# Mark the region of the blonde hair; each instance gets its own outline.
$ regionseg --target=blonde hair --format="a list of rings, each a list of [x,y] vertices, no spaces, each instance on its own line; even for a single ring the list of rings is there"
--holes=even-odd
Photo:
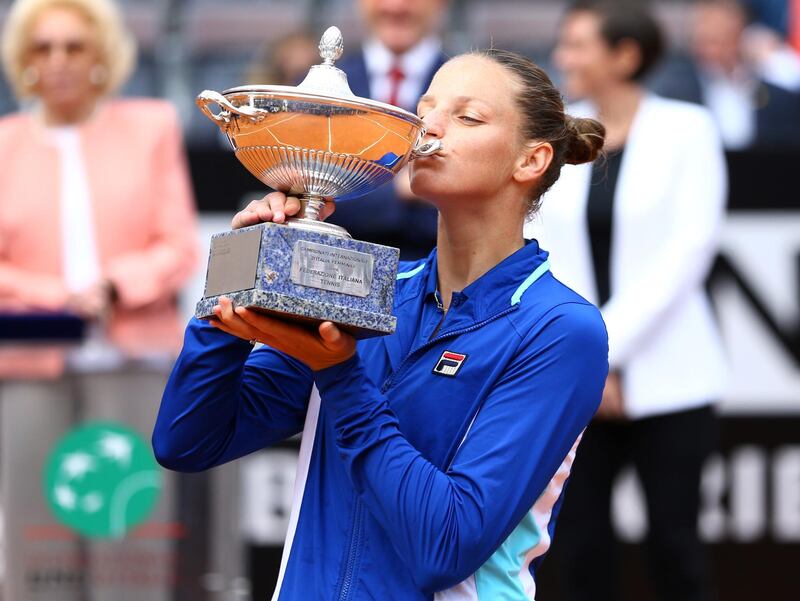
[[[31,30],[36,19],[47,10],[55,7],[72,9],[78,12],[95,27],[97,38],[97,48],[100,58],[100,62],[108,71],[107,76],[99,86],[101,95],[108,95],[118,90],[128,79],[134,67],[136,58],[136,43],[124,24],[121,14],[113,0],[16,0],[9,11],[2,34],[2,63],[4,71],[18,98],[26,98],[33,95],[33,90],[26,84],[24,74],[26,66]]]

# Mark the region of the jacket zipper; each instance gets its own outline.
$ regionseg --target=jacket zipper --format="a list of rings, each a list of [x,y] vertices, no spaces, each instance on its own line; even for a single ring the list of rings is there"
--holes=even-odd
[[[446,317],[446,314],[443,314],[440,321],[439,321],[437,325],[431,334],[431,338],[428,341],[433,340],[436,335],[439,331]]]
[[[440,323],[431,338],[426,342],[409,352],[400,365],[384,382],[380,389],[383,394],[407,371],[411,360],[414,356],[444,339],[463,334],[476,330],[490,322],[506,315],[517,309],[519,305],[512,305],[511,307],[489,317],[468,327],[457,330],[445,332],[439,336],[434,337],[442,323]]]
[[[429,340],[433,339],[439,331],[441,327],[444,322],[447,315],[447,311],[444,307],[438,295],[438,289],[434,294],[434,298],[438,309],[442,314],[441,318],[437,324],[435,328],[431,334]]]
[[[361,499],[357,497],[354,512],[353,528],[351,534],[346,563],[345,570],[338,599],[342,601],[349,599],[355,572],[355,563],[360,545],[362,525],[363,518],[362,517],[363,511]]]

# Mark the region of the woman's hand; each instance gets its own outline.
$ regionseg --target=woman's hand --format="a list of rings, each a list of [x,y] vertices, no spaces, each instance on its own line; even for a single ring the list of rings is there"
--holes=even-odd
[[[620,420],[625,418],[625,413],[620,376],[615,372],[611,372],[607,378],[602,398],[601,404],[596,413],[595,417],[600,419],[611,420]]]
[[[67,301],[65,308],[69,311],[78,315],[84,319],[89,320],[103,320],[109,313],[112,306],[113,296],[113,286],[109,280],[101,280],[79,292],[71,294]]]
[[[264,222],[284,223],[286,219],[299,213],[301,209],[300,200],[296,197],[288,197],[282,192],[272,192],[262,199],[250,202],[247,207],[235,215],[232,221],[232,229],[237,229],[258,224]],[[333,202],[326,202],[320,213],[320,220],[324,220],[334,212],[335,206]]]
[[[250,341],[258,341],[287,354],[308,365],[314,372],[344,362],[355,354],[355,339],[331,322],[321,322],[317,334],[306,328],[260,314],[242,307],[235,307],[227,297],[220,297],[220,304],[213,309],[215,317],[210,319],[211,325],[237,337]]]
[[[355,352],[355,340],[330,322],[322,322],[316,334],[300,326],[254,312],[242,307],[234,307],[231,301],[225,297],[220,297],[220,303],[214,309],[214,317],[210,319],[211,325],[245,340],[262,342],[303,362],[315,371],[338,364],[352,357]],[[232,221],[232,229],[247,227],[263,222],[284,223],[288,217],[298,214],[301,209],[300,199],[288,196],[281,192],[272,192],[260,200],[252,201],[246,208],[235,215]],[[334,203],[326,202],[320,213],[320,219],[324,220],[335,211]]]

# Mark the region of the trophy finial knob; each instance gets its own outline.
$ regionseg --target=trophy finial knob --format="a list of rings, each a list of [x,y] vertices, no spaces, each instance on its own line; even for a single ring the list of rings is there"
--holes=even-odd
[[[337,26],[331,26],[325,31],[320,40],[319,47],[320,55],[323,60],[325,65],[334,65],[334,62],[340,58],[343,52],[343,35]]]

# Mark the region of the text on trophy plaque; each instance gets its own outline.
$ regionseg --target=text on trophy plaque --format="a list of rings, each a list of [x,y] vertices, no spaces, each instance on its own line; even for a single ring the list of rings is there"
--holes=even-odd
[[[306,241],[296,241],[293,251],[290,279],[297,284],[365,298],[371,290],[373,275],[373,256],[365,253]]]

